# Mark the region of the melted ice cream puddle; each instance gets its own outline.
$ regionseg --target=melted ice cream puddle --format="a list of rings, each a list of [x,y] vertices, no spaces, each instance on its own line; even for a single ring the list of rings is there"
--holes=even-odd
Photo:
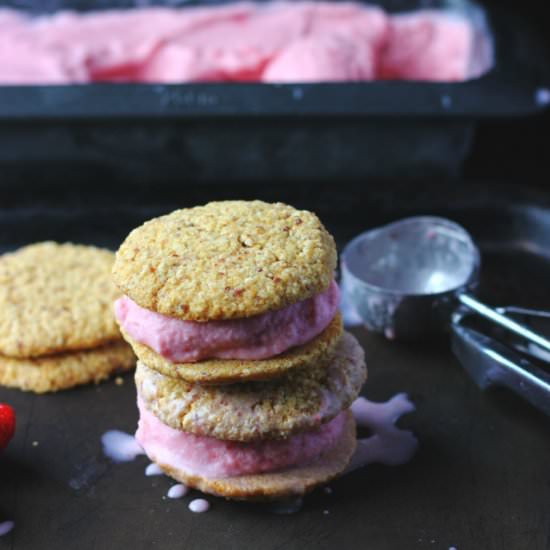
[[[163,475],[164,473],[160,467],[156,464],[155,463],[151,463],[146,467],[145,471],[145,475],[149,477],[152,476]]]
[[[136,440],[134,436],[118,430],[111,430],[104,433],[101,438],[104,454],[110,458],[115,462],[128,462],[134,460],[136,456],[144,454],[144,451]]]
[[[414,411],[415,407],[405,394],[401,393],[396,395],[384,403],[374,403],[363,397],[356,399],[351,408],[358,427],[366,427],[374,433],[368,438],[358,439],[356,450],[346,471],[348,473],[374,462],[390,465],[400,465],[409,461],[417,450],[418,442],[412,432],[395,427],[395,422],[404,414]]]
[[[181,498],[187,494],[188,492],[188,487],[185,485],[181,484],[177,484],[172,486],[169,490],[167,494],[167,497],[173,499],[177,499]]]
[[[194,500],[190,502],[189,507],[188,505],[189,510],[195,513],[202,513],[208,511],[210,507],[210,505],[208,501],[204,499],[195,499]]]
[[[7,521],[0,523],[0,536],[3,536],[9,533],[13,529],[15,525],[13,521]]]

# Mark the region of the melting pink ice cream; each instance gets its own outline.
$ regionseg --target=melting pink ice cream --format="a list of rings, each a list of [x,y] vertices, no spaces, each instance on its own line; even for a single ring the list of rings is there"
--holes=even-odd
[[[338,309],[340,293],[337,284],[333,281],[327,290],[308,299],[291,305],[285,308],[248,318],[234,320],[203,322],[185,321],[165,316],[140,307],[128,297],[123,297],[115,302],[115,315],[123,330],[135,340],[147,346],[172,362],[193,362],[208,358],[214,358],[259,360],[275,356],[293,347],[305,344],[321,333],[333,319]]]
[[[217,478],[227,476],[259,473],[307,463],[313,460],[324,450],[335,444],[344,425],[344,419],[341,414],[318,430],[292,437],[288,440],[254,443],[238,443],[197,436],[169,428],[148,411],[138,397],[140,420],[135,438],[126,433],[110,431],[106,433],[115,435],[102,438],[105,454],[120,461],[120,456],[128,456],[128,460],[145,451],[150,458],[165,465],[203,476]],[[412,432],[394,426],[401,415],[414,411],[415,407],[405,394],[397,394],[385,403],[375,403],[361,397],[354,402],[351,409],[358,426],[369,428],[372,433],[368,438],[358,439],[356,450],[346,471],[348,473],[375,462],[391,465],[404,464],[413,457],[418,447],[418,442]],[[176,484],[169,492],[170,498],[177,498],[186,493],[186,486]],[[286,513],[297,510],[301,504],[301,498],[292,509],[285,509]],[[330,494],[331,490],[327,487],[324,491]]]
[[[415,407],[406,394],[401,393],[392,397],[389,401],[381,403],[372,402],[363,397],[356,399],[351,408],[355,420],[358,426],[370,429],[373,433],[370,437],[357,440],[357,448],[347,469],[348,473],[372,463],[380,463],[388,465],[402,465],[412,459],[418,447],[418,441],[412,432],[398,428],[395,424],[401,416],[414,411]]]
[[[136,439],[151,459],[158,463],[171,466],[191,474],[213,479],[275,471],[289,467],[305,465],[318,457],[323,451],[332,447],[339,438],[345,423],[345,416],[341,414],[315,431],[301,433],[284,440],[269,440],[247,443],[220,440],[205,436],[199,436],[174,429],[164,424],[146,409],[142,401],[138,397],[138,405],[140,416]]]
[[[102,435],[101,439],[103,451],[105,455],[115,462],[128,462],[133,460],[139,455],[144,454],[142,449],[133,436],[119,430],[109,430]]]
[[[468,17],[426,10],[404,16],[389,15],[379,8],[351,2],[332,3],[303,1],[262,4],[238,2],[229,5],[189,8],[147,8],[101,11],[84,15],[70,12],[34,18],[9,9],[0,10],[0,82],[10,84],[42,84],[114,81],[163,83],[209,81],[302,82],[372,80],[379,78],[461,81],[477,76],[489,68],[492,59],[472,60],[479,52],[475,44],[481,39]],[[491,43],[485,31],[484,42]]]
[[[425,10],[426,12],[397,15],[390,19],[388,39],[380,61],[380,77],[386,79],[396,79],[433,80],[454,82],[480,76],[491,64],[490,43],[476,37],[476,30],[473,25],[465,24],[464,18],[444,16],[436,11]]]

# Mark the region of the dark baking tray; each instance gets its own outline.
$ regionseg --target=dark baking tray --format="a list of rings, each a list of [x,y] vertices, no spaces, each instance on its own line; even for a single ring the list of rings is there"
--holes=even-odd
[[[495,40],[496,64],[484,77],[463,83],[385,82],[291,85],[239,84],[196,84],[172,85],[98,84],[93,85],[0,87],[0,167],[3,181],[41,178],[49,181],[74,180],[86,174],[105,179],[139,182],[162,181],[198,182],[332,179],[336,178],[457,176],[470,149],[477,122],[493,117],[507,118],[534,115],[544,107],[536,101],[537,90],[549,82],[545,48],[533,25],[518,9],[502,8],[496,3],[487,3],[488,21]],[[132,6],[136,1],[0,0],[0,6],[15,6],[36,13],[51,13],[63,8],[90,10]],[[387,0],[377,2],[393,11],[445,6],[445,0]],[[167,0],[149,3],[175,5]]]
[[[420,439],[420,451],[410,464],[396,468],[374,465],[332,483],[330,496],[319,489],[307,498],[301,513],[277,516],[264,506],[229,502],[209,497],[213,509],[203,516],[190,513],[186,506],[196,493],[176,502],[162,499],[172,482],[165,477],[144,477],[145,459],[117,466],[101,455],[100,436],[107,429],[134,430],[136,421],[135,392],[130,374],[119,387],[112,382],[51,395],[38,396],[0,388],[0,401],[10,402],[18,411],[18,429],[14,441],[0,458],[0,519],[15,519],[15,531],[0,540],[0,549],[122,549],[177,548],[246,550],[364,548],[377,550],[422,549],[547,550],[550,531],[547,509],[550,493],[548,470],[550,420],[510,393],[499,391],[482,394],[453,358],[445,341],[416,347],[391,344],[360,329],[354,331],[366,350],[370,376],[363,393],[374,400],[384,400],[401,390],[409,393],[418,409],[399,423],[414,430]],[[269,200],[280,199],[317,210],[341,245],[359,231],[410,214],[441,214],[462,222],[474,235],[483,250],[483,296],[493,304],[508,303],[550,308],[550,249],[550,195],[520,187],[463,183],[441,196],[439,184],[417,186],[414,191],[404,184],[366,188],[360,185],[318,186],[315,196],[307,186],[254,191],[250,186],[206,186],[192,189],[170,188],[160,195],[152,188],[130,186],[109,191],[107,185],[85,195],[70,189],[53,194],[38,188],[0,189],[0,248],[5,251],[30,241],[47,238],[70,239],[115,247],[132,226],[153,215],[211,199],[255,196]]]

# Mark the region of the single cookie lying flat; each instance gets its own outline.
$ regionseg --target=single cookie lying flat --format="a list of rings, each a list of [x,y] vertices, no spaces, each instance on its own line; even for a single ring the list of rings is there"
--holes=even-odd
[[[113,252],[90,246],[45,242],[24,247],[18,251],[0,256],[0,354],[12,357],[24,358],[48,355],[54,353],[93,348],[120,339],[120,333],[112,311],[112,303],[120,294],[111,280],[111,270],[114,260]]]
[[[285,376],[276,380],[267,382],[253,382],[214,387],[207,387],[189,383],[162,375],[139,362],[136,372],[136,384],[138,393],[147,409],[165,424],[175,429],[225,440],[243,441],[286,438],[297,432],[313,430],[332,419],[342,410],[348,408],[357,396],[366,378],[366,369],[363,350],[355,338],[345,332],[328,362],[295,369]]]
[[[199,321],[218,320],[248,317],[283,307],[308,298],[326,289],[330,284],[336,264],[336,248],[332,237],[313,213],[298,210],[280,203],[270,204],[259,201],[224,201],[188,209],[183,209],[149,221],[131,232],[118,250],[113,271],[114,280],[121,290],[140,306],[162,314],[187,320]]]
[[[158,464],[165,473],[180,482],[204,492],[230,499],[245,500],[271,500],[302,495],[340,475],[346,468],[350,461],[356,446],[355,423],[350,411],[347,410],[344,430],[335,445],[326,451],[315,461],[305,466],[297,467],[270,473],[229,477],[217,479],[210,479],[190,474],[180,469],[176,469],[156,455],[154,451],[147,449],[147,454],[152,461]]]
[[[264,360],[214,359],[193,363],[172,363],[146,346],[137,342],[122,331],[124,337],[129,343],[140,360],[149,367],[167,376],[205,385],[212,384],[223,384],[256,380],[266,380],[276,378],[294,369],[314,364],[325,362],[332,353],[340,339],[343,330],[341,317],[338,313],[326,329],[318,336],[306,344],[289,350],[283,354]]]
[[[124,341],[109,344],[89,350],[68,352],[39,358],[19,359],[0,355],[0,385],[17,388],[38,393],[53,392],[92,382],[97,383],[107,378],[112,374],[129,370],[135,366],[135,357],[131,349]]]

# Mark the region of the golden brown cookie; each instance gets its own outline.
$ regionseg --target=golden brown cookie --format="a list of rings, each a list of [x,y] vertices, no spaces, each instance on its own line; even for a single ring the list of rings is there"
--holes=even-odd
[[[70,352],[32,359],[22,359],[12,358],[0,355],[0,385],[31,391],[38,393],[53,392],[92,382],[98,383],[112,374],[129,370],[135,366],[135,357],[131,349],[126,343],[121,341],[89,350]]]
[[[294,496],[300,496],[340,475],[346,468],[350,461],[356,446],[355,423],[350,411],[346,411],[346,424],[338,442],[324,453],[314,462],[308,465],[265,474],[239,476],[216,479],[210,479],[190,474],[182,470],[176,469],[158,459],[153,455],[148,455],[151,460],[159,465],[164,472],[176,480],[204,492],[230,499],[245,500],[271,500]]]
[[[175,429],[224,440],[247,441],[262,439],[282,439],[301,431],[313,430],[332,419],[342,410],[348,408],[357,396],[366,378],[366,369],[363,350],[355,338],[349,333],[345,333],[327,363],[321,363],[293,370],[283,377],[269,382],[252,382],[222,386],[202,386],[165,376],[139,362],[135,376],[138,393],[147,409],[165,424]]]
[[[113,302],[120,294],[111,279],[111,270],[114,259],[113,252],[90,246],[44,242],[25,247],[0,257],[0,354],[21,358],[35,357],[73,350],[89,349],[121,338],[113,313]]]
[[[200,321],[231,319],[251,316],[277,309],[308,298],[326,289],[332,279],[336,263],[336,248],[332,237],[312,212],[300,211],[281,203],[270,204],[259,201],[224,201],[193,208],[178,210],[168,215],[151,220],[131,232],[118,250],[113,271],[114,280],[121,290],[140,306],[162,314],[187,320]]]
[[[199,383],[204,385],[213,384],[223,384],[256,380],[264,380],[276,378],[293,369],[325,361],[335,348],[342,334],[342,319],[338,313],[326,329],[319,335],[309,342],[301,346],[293,348],[281,354],[271,358],[262,360],[214,359],[191,363],[172,363],[146,346],[135,341],[127,334],[122,331],[123,336],[131,345],[139,359],[149,367],[165,375],[191,382]]]

